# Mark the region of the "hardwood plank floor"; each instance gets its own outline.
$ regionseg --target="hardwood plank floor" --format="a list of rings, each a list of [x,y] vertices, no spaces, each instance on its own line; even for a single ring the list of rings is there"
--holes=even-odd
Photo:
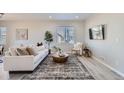
[[[96,80],[123,80],[124,78],[124,77],[121,76],[116,73],[107,67],[100,63],[94,59],[92,58],[78,57],[79,59],[85,66],[94,77]]]
[[[78,58],[84,65],[89,71],[93,77],[97,80],[124,80],[124,77],[121,76],[116,73],[110,69],[105,66],[94,59],[90,58],[86,58],[81,56],[82,57],[79,56]],[[17,80],[21,79],[22,76],[26,74],[16,73],[17,74],[11,73],[10,75],[10,79],[13,80]]]

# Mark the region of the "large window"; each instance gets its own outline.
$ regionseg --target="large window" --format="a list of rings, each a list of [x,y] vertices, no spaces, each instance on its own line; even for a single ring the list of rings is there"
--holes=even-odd
[[[7,31],[6,27],[0,27],[0,45],[6,44],[6,31]]]
[[[72,26],[58,26],[57,29],[57,33],[56,31],[57,35],[57,42],[60,43],[64,42],[72,44],[76,41],[75,40],[74,27]]]

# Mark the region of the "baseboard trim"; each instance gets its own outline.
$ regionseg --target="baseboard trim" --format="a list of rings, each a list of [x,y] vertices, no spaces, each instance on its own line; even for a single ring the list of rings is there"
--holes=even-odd
[[[100,63],[102,64],[113,71],[114,72],[123,77],[124,77],[124,74],[119,71],[116,69],[110,66],[103,61],[98,58],[94,56],[92,58],[96,60]]]

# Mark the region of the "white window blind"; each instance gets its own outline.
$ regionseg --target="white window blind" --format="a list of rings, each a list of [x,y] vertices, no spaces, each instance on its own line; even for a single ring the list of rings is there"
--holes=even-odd
[[[7,30],[6,27],[0,27],[0,43],[1,45],[6,44],[6,34]]]

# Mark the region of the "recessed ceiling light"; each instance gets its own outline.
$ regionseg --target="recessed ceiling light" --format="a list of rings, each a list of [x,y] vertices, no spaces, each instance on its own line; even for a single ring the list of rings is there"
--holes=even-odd
[[[75,16],[76,19],[79,19],[79,16]]]
[[[49,16],[49,19],[52,19],[52,16]]]

